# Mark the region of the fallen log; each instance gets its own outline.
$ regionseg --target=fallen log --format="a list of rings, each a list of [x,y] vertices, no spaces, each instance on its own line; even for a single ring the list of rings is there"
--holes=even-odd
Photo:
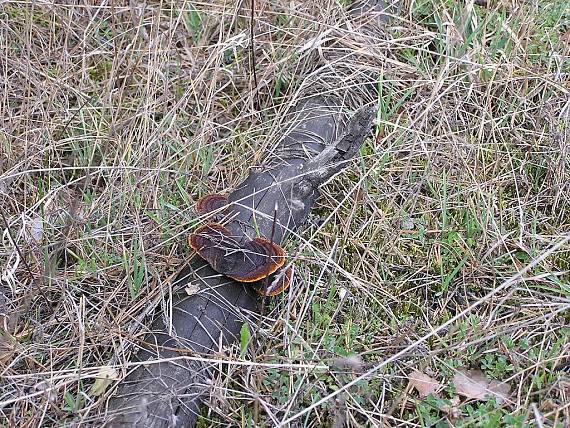
[[[241,327],[249,313],[258,312],[259,292],[282,277],[291,263],[289,259],[268,278],[252,283],[235,281],[226,275],[243,279],[255,266],[241,270],[227,265],[234,262],[215,249],[219,243],[206,233],[207,240],[191,240],[198,251],[206,245],[209,249],[194,257],[189,265],[178,277],[173,287],[171,315],[156,318],[133,360],[133,367],[109,400],[105,416],[110,426],[191,427],[195,425],[202,395],[208,391],[214,366],[207,357],[222,348],[238,341]],[[227,232],[217,229],[227,239],[231,238],[238,253],[252,240],[261,237],[273,244],[279,245],[302,225],[319,195],[319,187],[348,165],[371,130],[374,109],[361,107],[356,113],[346,106],[345,97],[338,94],[324,96],[316,94],[307,96],[290,111],[284,138],[267,157],[265,163],[254,169],[243,183],[230,193],[222,210],[214,200],[202,205],[212,204],[216,212],[223,211],[222,224]],[[362,1],[351,9],[358,15],[376,13],[377,24],[387,17],[377,13],[385,8],[380,1]],[[355,95],[360,105],[364,102],[363,97]],[[197,291],[188,296],[187,288]]]

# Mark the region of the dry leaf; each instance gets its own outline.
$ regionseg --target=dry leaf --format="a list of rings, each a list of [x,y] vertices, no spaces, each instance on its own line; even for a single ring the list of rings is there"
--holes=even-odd
[[[450,400],[450,404],[444,404],[439,407],[441,411],[442,411],[448,415],[451,419],[456,419],[460,417],[461,415],[461,411],[459,407],[460,401],[460,399],[457,395]]]
[[[10,317],[7,303],[7,299],[4,293],[0,292],[0,365],[4,365],[10,361],[16,349],[16,342],[11,334],[14,329],[14,317]]]
[[[117,370],[111,367],[107,366],[102,366],[96,376],[96,380],[91,388],[91,395],[96,397],[104,394],[109,385],[113,384],[113,381],[117,380],[119,376]]]
[[[14,352],[14,349],[12,345],[12,342],[6,333],[0,334],[0,365],[4,365],[6,363],[11,359]]]
[[[43,236],[43,219],[38,216],[27,219],[24,220],[23,231],[23,237],[26,242],[32,244],[40,244],[42,240]]]
[[[413,219],[414,218],[408,217],[402,221],[401,228],[405,230],[413,230],[415,227],[415,223]]]
[[[57,402],[58,395],[57,390],[51,380],[47,380],[41,381],[35,385],[34,384],[34,388],[37,390],[45,393],[45,395],[50,403],[54,403]]]
[[[188,294],[186,295],[191,296],[198,293],[200,291],[200,287],[196,284],[192,283],[188,283],[184,290]]]
[[[357,355],[350,355],[345,357],[339,358],[334,360],[332,364],[333,367],[343,370],[347,370],[358,371],[362,369],[364,363],[361,358]]]
[[[18,342],[12,337],[9,333],[0,331],[0,366],[3,366],[5,364],[9,364],[18,350],[19,346]]]
[[[468,398],[478,400],[487,401],[494,396],[498,405],[502,405],[508,398],[510,393],[510,386],[506,383],[494,380],[489,380],[480,370],[458,370],[452,381],[457,393]]]
[[[505,382],[494,380],[492,380],[489,385],[489,390],[496,398],[497,404],[501,405],[509,399],[511,388],[509,384]]]
[[[418,391],[420,397],[424,398],[431,394],[435,395],[442,385],[438,381],[423,373],[413,369],[409,376],[409,382],[410,386]]]

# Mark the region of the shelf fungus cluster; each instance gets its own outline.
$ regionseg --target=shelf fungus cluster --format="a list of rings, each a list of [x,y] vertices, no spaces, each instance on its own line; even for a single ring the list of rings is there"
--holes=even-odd
[[[293,275],[292,267],[285,267],[286,253],[278,244],[260,236],[250,240],[240,236],[233,235],[229,228],[215,221],[211,221],[202,226],[189,236],[188,240],[191,248],[201,257],[208,262],[215,271],[239,282],[251,283],[259,294],[266,296],[275,296],[289,287]],[[202,197],[196,204],[196,212],[200,215],[212,215],[214,220],[219,220],[223,214],[223,207],[229,203],[226,196],[215,194]]]

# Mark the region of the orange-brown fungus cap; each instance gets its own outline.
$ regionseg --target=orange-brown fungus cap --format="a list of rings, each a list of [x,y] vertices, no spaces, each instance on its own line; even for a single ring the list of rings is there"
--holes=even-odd
[[[284,270],[279,270],[273,275],[268,279],[268,284],[256,288],[256,290],[260,295],[268,297],[276,296],[277,295],[288,289],[291,283],[293,274],[293,269],[294,268],[290,267]]]
[[[280,246],[264,238],[257,238],[248,242],[242,247],[243,255],[241,259],[241,263],[237,263],[234,272],[226,273],[227,276],[241,282],[255,282],[265,278],[273,273],[285,263],[285,252]]]
[[[195,207],[196,212],[200,215],[205,215],[212,212],[217,210],[228,204],[228,197],[223,195],[217,194],[211,194],[203,197],[198,200]]]
[[[224,240],[230,240],[230,233],[223,225],[216,223],[209,223],[202,226],[193,234],[189,235],[188,239],[190,247],[199,253],[205,248],[213,246],[213,245],[222,244]]]
[[[257,238],[240,245],[237,240],[232,237],[230,231],[218,223],[209,223],[199,228],[194,234],[189,236],[189,245],[218,272],[240,282],[255,282],[265,278],[273,273],[285,263],[285,252],[280,246],[264,238]]]

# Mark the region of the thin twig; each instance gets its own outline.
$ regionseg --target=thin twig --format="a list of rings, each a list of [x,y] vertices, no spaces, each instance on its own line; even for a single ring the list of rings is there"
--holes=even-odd
[[[255,47],[254,42],[255,42],[254,35],[254,28],[255,20],[254,22],[255,12],[255,0],[251,0],[250,29],[250,61],[251,67],[253,74],[253,78],[254,82],[252,94],[254,98],[254,107],[258,112],[260,109],[260,104],[258,90],[258,83],[256,67]]]

